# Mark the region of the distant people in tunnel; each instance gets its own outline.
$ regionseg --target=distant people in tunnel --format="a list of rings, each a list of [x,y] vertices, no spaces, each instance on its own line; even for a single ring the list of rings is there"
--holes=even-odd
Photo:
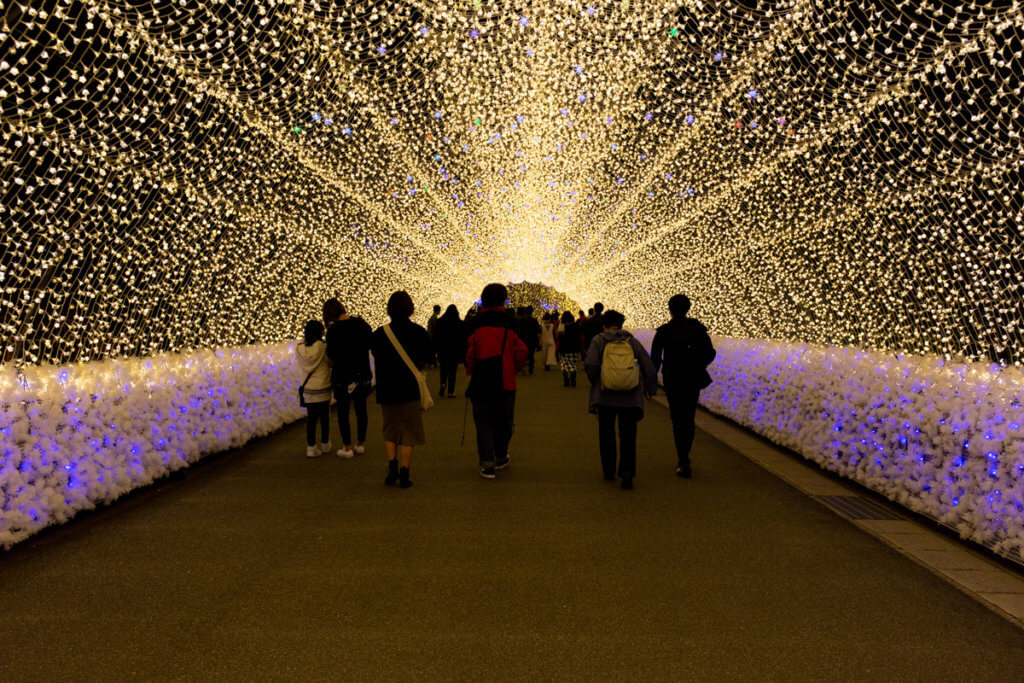
[[[422,417],[423,401],[430,396],[420,370],[432,360],[433,349],[429,335],[424,328],[410,320],[415,305],[407,292],[397,291],[392,294],[387,303],[387,311],[392,323],[379,328],[371,334],[370,347],[375,359],[377,403],[382,407],[383,433],[388,461],[385,484],[407,488],[411,486],[410,469],[414,446],[426,444]]]
[[[527,348],[515,331],[516,321],[504,308],[509,293],[504,285],[494,282],[484,288],[481,297],[481,311],[466,324],[469,334],[465,363],[470,379],[466,394],[472,402],[480,475],[487,479],[494,479],[498,471],[509,466],[509,443],[513,432],[516,383],[516,374],[527,364]]]
[[[364,453],[368,424],[367,399],[372,390],[372,376],[369,359],[369,344],[372,328],[363,318],[350,315],[337,298],[331,298],[323,304],[323,317],[327,326],[326,335],[327,354],[331,363],[333,392],[337,405],[337,418],[343,447],[336,452],[339,457],[348,458]],[[354,410],[356,417],[356,438],[354,447],[349,419],[350,405]]]
[[[597,414],[599,426],[599,447],[604,479],[614,481],[616,474],[616,420],[619,431],[618,475],[623,489],[632,489],[637,467],[636,443],[637,425],[644,415],[644,400],[652,397],[657,392],[657,371],[647,351],[629,332],[622,330],[624,316],[616,311],[610,310],[601,316],[603,331],[595,336],[586,353],[584,367],[591,384],[589,411]]]
[[[527,365],[525,369],[529,374],[533,374],[535,366],[535,356],[540,347],[541,331],[540,325],[533,314],[534,310],[532,306],[517,308],[517,322],[516,331],[520,339],[527,348]]]
[[[323,340],[324,326],[320,321],[310,320],[305,325],[302,343],[296,345],[295,350],[299,367],[304,379],[299,388],[300,402],[307,410],[306,436],[307,446],[306,456],[312,458],[329,452],[332,447],[329,435],[329,419],[331,392],[331,369],[327,353],[327,348]],[[318,423],[321,428],[321,443],[317,447],[316,432]]]
[[[677,475],[689,479],[692,475],[690,455],[695,432],[695,417],[700,391],[710,385],[712,381],[707,368],[717,355],[705,326],[695,319],[687,317],[691,306],[690,299],[681,293],[670,297],[668,304],[671,321],[657,328],[652,344],[651,354],[655,368],[660,369],[670,411],[677,454]]]
[[[583,323],[583,354],[588,353],[590,345],[595,337],[603,332],[603,317],[604,305],[598,301],[594,306],[590,315]]]
[[[428,320],[426,328],[429,335],[434,346],[435,354],[430,364],[431,367],[437,364],[436,333],[438,320],[441,313],[441,305],[433,305],[432,314]]]
[[[563,314],[560,328],[557,337],[557,355],[563,378],[563,386],[568,387],[575,387],[577,380],[577,370],[582,351],[582,332],[580,324],[575,319],[572,313],[567,311]]]
[[[437,322],[434,338],[434,344],[440,369],[440,396],[456,397],[456,378],[458,366],[462,363],[465,357],[467,341],[467,336],[464,322],[460,319],[457,307],[451,303]]]
[[[542,318],[540,344],[541,358],[545,371],[549,371],[551,367],[556,364],[555,349],[555,324],[550,313],[546,313]]]

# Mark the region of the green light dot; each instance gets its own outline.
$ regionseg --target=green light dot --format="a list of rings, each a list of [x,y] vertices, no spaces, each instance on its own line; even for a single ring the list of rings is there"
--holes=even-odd
[[[669,31],[670,35],[674,36],[678,34],[678,29],[674,28]]]

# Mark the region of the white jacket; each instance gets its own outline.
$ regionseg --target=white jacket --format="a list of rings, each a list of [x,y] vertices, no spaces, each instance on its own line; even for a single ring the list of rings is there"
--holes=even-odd
[[[330,364],[326,352],[325,342],[317,341],[309,347],[300,341],[295,346],[297,358],[301,374],[300,383],[312,372],[310,377],[303,390],[304,400],[308,403],[317,403],[331,400],[331,377]]]

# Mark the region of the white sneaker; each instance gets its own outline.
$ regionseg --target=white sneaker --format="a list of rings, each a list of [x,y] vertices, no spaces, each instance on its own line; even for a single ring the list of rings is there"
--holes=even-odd
[[[336,455],[341,458],[351,458],[355,455],[351,447],[343,447],[337,451]]]
[[[307,446],[306,457],[311,458],[319,457],[322,453],[320,449],[316,446]]]
[[[361,455],[365,453],[365,446],[360,444],[356,444],[354,448],[354,451],[355,455]]]
[[[333,447],[332,443],[329,440],[328,442],[320,444],[320,449],[322,454],[328,454]]]

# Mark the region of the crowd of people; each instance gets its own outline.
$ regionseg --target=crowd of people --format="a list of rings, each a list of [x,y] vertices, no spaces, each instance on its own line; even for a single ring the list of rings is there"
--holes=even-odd
[[[691,478],[690,454],[695,432],[695,414],[700,391],[712,383],[707,368],[716,356],[707,328],[689,315],[690,300],[683,294],[668,299],[669,321],[656,330],[650,352],[624,328],[625,316],[598,303],[586,313],[547,311],[537,320],[533,307],[507,308],[508,292],[505,286],[494,282],[483,289],[479,306],[471,308],[463,319],[455,305],[435,306],[425,329],[411,320],[415,305],[406,291],[393,292],[386,305],[390,323],[373,330],[363,318],[351,315],[337,298],[323,304],[323,319],[306,322],[302,343],[296,345],[297,361],[305,377],[299,388],[300,403],[307,409],[307,458],[331,453],[329,414],[334,399],[342,445],[335,455],[348,459],[364,453],[368,426],[367,399],[374,393],[381,408],[387,465],[386,484],[408,489],[414,448],[426,442],[422,412],[434,404],[423,368],[439,366],[439,397],[456,398],[459,366],[464,364],[468,381],[464,391],[472,406],[480,477],[493,479],[510,465],[509,446],[513,432],[518,375],[534,373],[537,353],[546,372],[558,366],[566,388],[576,388],[580,363],[590,384],[589,411],[597,416],[600,459],[604,478],[631,490],[636,472],[637,429],[646,405],[659,389],[659,370],[669,406],[677,455],[676,475]],[[353,411],[357,420],[354,440],[349,419]]]

